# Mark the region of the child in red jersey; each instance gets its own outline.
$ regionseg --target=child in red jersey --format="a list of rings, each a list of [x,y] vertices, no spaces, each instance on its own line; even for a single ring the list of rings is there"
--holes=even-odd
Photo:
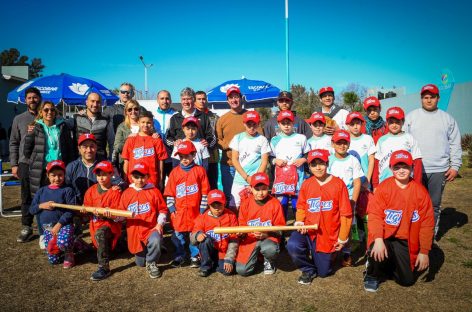
[[[306,180],[302,185],[297,206],[296,221],[293,225],[318,225],[318,230],[301,230],[293,232],[287,244],[287,249],[294,263],[303,272],[297,282],[303,285],[309,285],[316,276],[325,277],[332,273],[331,260],[332,254],[340,250],[348,242],[352,219],[352,211],[347,188],[343,180],[327,173],[329,151],[316,149],[309,152],[308,157],[309,168],[313,176]]]
[[[225,275],[229,275],[233,272],[235,259],[238,247],[238,241],[237,236],[225,234],[214,234],[214,227],[227,227],[238,226],[237,217],[231,210],[225,208],[226,198],[223,192],[219,190],[213,190],[208,193],[208,204],[209,208],[201,215],[196,219],[194,227],[190,237],[191,242],[198,247],[201,257],[201,263],[199,272],[199,276],[206,277],[216,268],[217,271]]]
[[[135,255],[135,261],[138,266],[143,267],[146,265],[147,272],[151,278],[159,278],[162,274],[157,265],[159,259],[161,254],[161,248],[163,240],[163,228],[166,221],[166,216],[168,211],[164,200],[160,191],[151,183],[149,183],[149,169],[145,163],[137,163],[130,169],[131,177],[133,183],[122,194],[120,205],[120,209],[131,211],[136,215],[132,218],[128,218],[126,223],[128,242],[128,248],[131,253]]]
[[[93,244],[97,248],[98,270],[91,275],[91,280],[98,281],[105,279],[110,275],[110,266],[109,268],[110,253],[115,247],[121,234],[121,218],[113,218],[107,211],[103,216],[95,213],[90,218],[89,229],[90,227],[90,234]],[[84,206],[99,207],[118,209],[120,203],[121,191],[119,187],[113,187],[111,180],[114,173],[113,165],[108,161],[102,161],[96,165],[93,171],[97,178],[98,183],[92,186],[86,191],[83,202]],[[86,213],[85,208],[81,213]]]
[[[180,164],[171,171],[165,190],[164,195],[167,199],[167,204],[171,218],[171,223],[174,229],[174,232],[171,239],[176,249],[172,266],[179,267],[185,262],[186,256],[186,246],[189,242],[189,234],[193,231],[195,219],[207,209],[207,196],[210,188],[208,178],[205,169],[201,166],[195,164],[194,159],[197,150],[191,141],[183,141],[178,144],[176,153],[179,157]],[[191,267],[200,268],[199,251],[196,246],[189,244]]]
[[[429,265],[429,252],[431,248],[433,238],[434,218],[432,203],[427,191],[421,183],[417,182],[410,177],[412,170],[413,158],[410,153],[404,150],[392,152],[389,162],[394,177],[388,178],[379,185],[374,193],[373,200],[369,202],[368,234],[369,258],[364,283],[364,290],[371,292],[377,291],[380,279],[384,276],[392,275],[399,284],[406,286],[414,284],[417,271],[424,271]]]
[[[285,221],[282,206],[278,200],[270,195],[269,184],[269,178],[266,173],[256,173],[250,178],[251,184],[252,195],[242,201],[239,212],[239,226],[278,226],[285,225]],[[253,232],[241,237],[238,253],[236,260],[236,272],[240,275],[247,276],[253,273],[258,260],[259,252],[264,258],[264,274],[274,274],[276,270],[274,263],[279,253],[280,249],[279,245],[281,234],[280,232]]]
[[[124,159],[123,170],[128,178],[128,182],[132,182],[131,175],[129,168],[133,168],[136,163],[145,163],[149,169],[149,182],[153,184],[161,190],[163,189],[163,171],[164,161],[168,156],[164,145],[161,139],[153,137],[153,114],[147,111],[140,114],[139,119],[139,132],[137,135],[128,137],[123,148],[122,157]]]

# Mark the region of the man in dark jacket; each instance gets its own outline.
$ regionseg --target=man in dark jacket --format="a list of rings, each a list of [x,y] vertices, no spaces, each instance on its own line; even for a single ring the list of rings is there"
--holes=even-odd
[[[179,144],[185,137],[182,127],[182,123],[184,118],[192,116],[198,119],[200,124],[198,131],[198,137],[200,138],[203,145],[209,148],[213,148],[216,143],[216,138],[208,117],[206,114],[196,109],[194,105],[195,99],[195,93],[193,89],[187,87],[182,90],[180,94],[182,107],[182,111],[178,112],[171,117],[169,127],[166,133],[165,144],[170,147],[172,147]]]
[[[32,87],[25,90],[25,100],[27,107],[27,111],[15,117],[12,123],[9,148],[10,158],[10,162],[13,176],[19,179],[21,184],[21,212],[22,216],[21,221],[22,225],[22,229],[16,241],[23,243],[29,241],[33,236],[32,224],[33,222],[33,217],[29,212],[29,208],[32,200],[30,191],[29,168],[28,160],[24,155],[24,144],[28,129],[30,127],[38,113],[38,109],[42,99],[40,91],[36,88]]]
[[[120,85],[119,92],[119,100],[112,106],[105,107],[103,112],[103,116],[109,119],[113,127],[114,133],[116,133],[118,126],[124,121],[125,117],[124,109],[127,102],[133,98],[135,94],[135,87],[131,83],[125,82]]]
[[[87,133],[95,135],[97,146],[97,154],[104,158],[107,158],[107,152],[106,148],[108,143],[109,155],[112,155],[115,132],[114,131],[113,126],[109,119],[105,117],[101,114],[101,107],[102,99],[99,93],[92,92],[87,96],[86,103],[86,114],[76,114],[73,118],[66,121],[72,131],[74,142],[78,142],[78,138],[83,134]]]

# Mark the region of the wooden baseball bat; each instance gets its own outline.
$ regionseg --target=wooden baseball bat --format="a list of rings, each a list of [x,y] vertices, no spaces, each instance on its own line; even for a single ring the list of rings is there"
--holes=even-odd
[[[65,204],[53,203],[52,205],[53,207],[62,208],[78,211],[85,209],[88,212],[93,213],[96,209],[98,213],[102,215],[108,210],[111,214],[112,216],[121,217],[131,218],[134,217],[134,213],[130,211],[120,210],[116,209],[96,207],[84,206],[73,205]]]
[[[225,234],[240,233],[264,232],[280,231],[301,230],[301,229],[312,230],[317,230],[319,225],[315,224],[316,225],[293,226],[247,226],[225,227],[214,227],[214,234],[220,234],[227,233]]]

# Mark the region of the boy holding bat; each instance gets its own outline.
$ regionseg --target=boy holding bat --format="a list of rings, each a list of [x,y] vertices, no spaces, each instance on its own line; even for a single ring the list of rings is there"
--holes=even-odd
[[[218,190],[213,190],[208,193],[208,204],[209,208],[204,213],[197,217],[193,230],[190,236],[191,243],[198,247],[201,257],[201,263],[199,272],[199,276],[206,277],[216,268],[217,271],[225,275],[229,275],[233,272],[235,259],[238,247],[238,240],[236,235],[232,234],[214,234],[214,227],[233,227],[238,225],[237,218],[233,212],[225,207],[226,197],[222,191]]]
[[[281,226],[285,225],[285,220],[281,204],[278,200],[269,194],[269,178],[266,173],[261,172],[253,175],[250,180],[251,184],[252,195],[242,201],[239,212],[239,226]],[[281,232],[254,232],[241,236],[238,254],[236,260],[236,272],[240,275],[247,276],[253,273],[260,253],[264,258],[264,274],[274,274],[276,270],[274,263],[280,251],[279,245],[281,236]]]
[[[325,277],[331,273],[331,255],[340,250],[348,242],[352,218],[352,210],[346,185],[341,179],[327,173],[329,152],[325,150],[316,149],[309,152],[308,157],[309,169],[313,175],[302,184],[298,201],[295,226],[318,224],[318,230],[301,230],[293,232],[287,244],[287,249],[294,263],[302,272],[297,282],[303,285],[309,285],[316,276]],[[307,255],[311,253],[311,258]]]
[[[121,234],[121,217],[115,218],[108,211],[101,215],[96,212],[91,216],[89,226],[90,230],[90,234],[93,244],[97,250],[98,270],[91,275],[91,280],[95,281],[99,281],[108,277],[110,273],[109,261],[110,259],[110,253],[115,247]],[[120,202],[121,192],[119,186],[113,186],[111,180],[114,173],[113,165],[108,161],[102,161],[95,166],[93,172],[96,176],[98,183],[90,187],[86,192],[84,198],[84,205],[95,207],[118,208]],[[86,213],[85,208],[81,213]]]

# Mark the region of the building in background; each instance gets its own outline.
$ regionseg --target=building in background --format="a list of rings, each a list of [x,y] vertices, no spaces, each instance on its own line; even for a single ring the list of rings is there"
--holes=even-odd
[[[406,95],[406,88],[404,87],[397,87],[393,86],[395,87],[389,88],[379,87],[381,88],[375,87],[369,88],[367,91],[367,97],[374,96],[381,100],[389,98],[397,97]]]

